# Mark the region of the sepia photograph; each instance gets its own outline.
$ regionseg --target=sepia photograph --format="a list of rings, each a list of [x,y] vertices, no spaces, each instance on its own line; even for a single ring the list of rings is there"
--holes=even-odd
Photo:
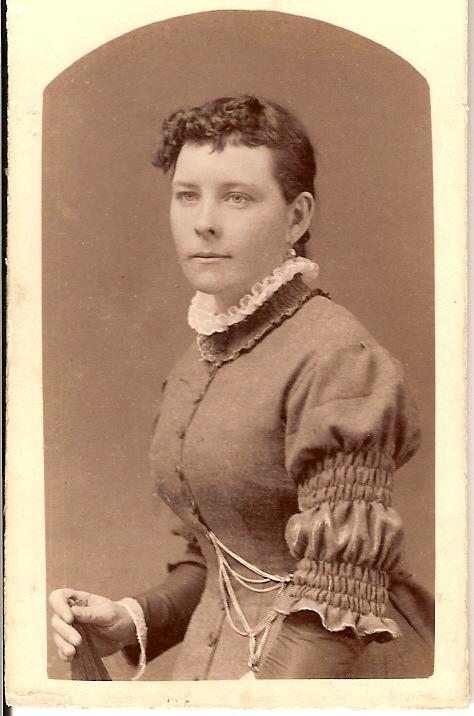
[[[436,269],[436,91],[421,69],[386,45],[317,13],[210,8],[138,24],[90,47],[50,77],[43,90],[38,141],[38,260],[40,403],[42,467],[41,540],[44,558],[34,596],[42,605],[40,657],[51,705],[222,705],[218,682],[237,682],[236,706],[288,705],[284,682],[292,679],[296,706],[330,704],[316,699],[324,685],[337,684],[340,705],[353,705],[344,688],[385,696],[387,705],[405,706],[419,694],[424,705],[462,703],[465,675],[443,702],[435,686],[446,625],[439,540],[451,530],[452,560],[460,565],[452,599],[459,607],[456,665],[462,663],[465,640],[462,471],[453,473],[451,499],[461,506],[458,525],[448,525],[450,501],[439,497],[440,452],[446,450],[446,432],[440,440],[439,285]],[[213,691],[192,696],[201,681]],[[6,617],[15,615],[10,595]]]

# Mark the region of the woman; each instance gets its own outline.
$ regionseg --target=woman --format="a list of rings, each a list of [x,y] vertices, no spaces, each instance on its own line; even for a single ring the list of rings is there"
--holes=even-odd
[[[190,110],[179,110],[166,119],[156,165],[172,173],[171,226],[180,265],[196,291],[188,318],[198,337],[168,377],[151,449],[151,462],[157,491],[176,523],[170,529],[183,539],[183,555],[169,566],[169,578],[150,592],[117,602],[68,588],[51,594],[56,645],[62,659],[71,660],[80,639],[72,620],[89,623],[102,656],[123,649],[142,674],[145,662],[184,639],[174,674],[174,679],[307,678],[426,676],[432,672],[432,600],[401,568],[402,530],[400,519],[390,505],[393,472],[414,454],[420,439],[415,410],[404,385],[401,367],[347,311],[315,287],[318,267],[303,256],[314,205],[316,164],[312,147],[300,123],[280,105],[251,96],[221,98]]]

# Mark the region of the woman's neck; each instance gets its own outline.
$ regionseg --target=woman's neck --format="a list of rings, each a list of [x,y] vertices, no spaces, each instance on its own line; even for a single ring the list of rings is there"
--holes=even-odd
[[[242,300],[251,293],[255,286],[257,286],[270,277],[279,267],[285,263],[285,259],[282,259],[281,263],[277,264],[271,268],[263,275],[259,276],[255,276],[244,286],[236,287],[233,291],[231,288],[228,292],[224,292],[217,294],[211,294],[214,301],[216,314],[226,314],[231,308],[239,306]]]
[[[238,306],[243,297],[250,292],[250,287],[247,291],[241,292],[237,292],[233,294],[229,294],[221,295],[223,294],[211,295],[215,303],[215,310],[216,314],[227,313],[229,309],[235,306]]]

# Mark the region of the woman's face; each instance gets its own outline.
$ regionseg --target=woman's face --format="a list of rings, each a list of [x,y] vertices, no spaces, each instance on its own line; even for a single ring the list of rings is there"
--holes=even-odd
[[[305,192],[290,204],[286,203],[279,185],[274,175],[271,150],[265,146],[253,147],[227,144],[222,151],[213,151],[212,146],[186,143],[180,151],[173,176],[170,215],[172,232],[180,264],[187,278],[195,289],[215,296],[217,308],[222,311],[239,302],[255,283],[271,273],[284,259],[288,247],[304,233],[311,217],[312,197]]]

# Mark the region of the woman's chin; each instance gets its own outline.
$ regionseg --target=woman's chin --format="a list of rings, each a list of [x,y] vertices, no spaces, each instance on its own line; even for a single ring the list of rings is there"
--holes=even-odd
[[[217,295],[221,293],[225,288],[219,283],[221,282],[206,280],[192,280],[190,282],[194,289],[202,293],[210,295]]]
[[[222,276],[210,270],[204,271],[185,271],[186,277],[189,282],[196,290],[209,295],[217,295],[230,292],[235,292],[235,287],[231,281],[225,281]]]

